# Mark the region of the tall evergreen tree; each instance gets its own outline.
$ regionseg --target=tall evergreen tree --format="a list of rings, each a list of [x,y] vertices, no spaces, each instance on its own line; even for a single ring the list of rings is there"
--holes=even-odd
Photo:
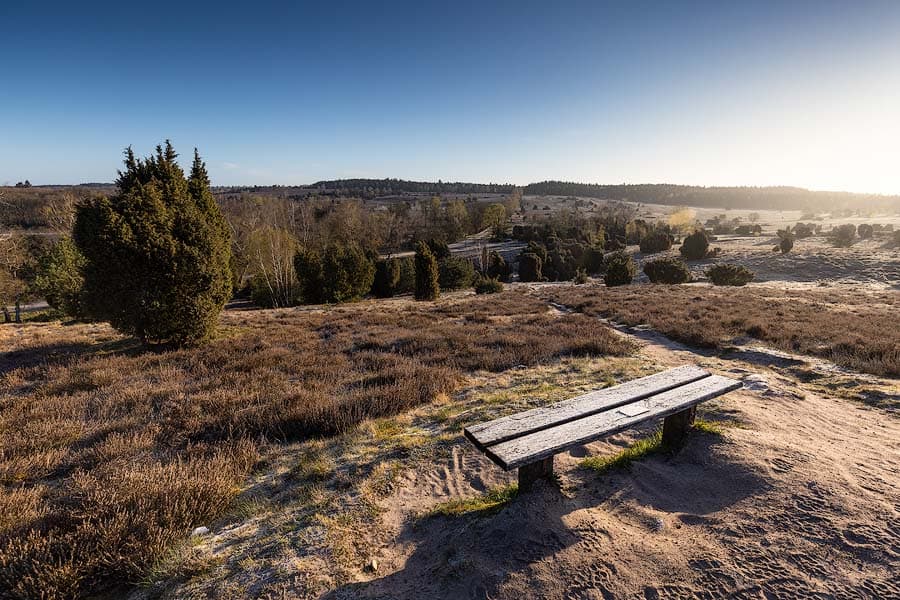
[[[205,165],[196,150],[190,176],[186,178],[176,161],[177,153],[167,140],[165,146],[157,146],[155,155],[142,159],[136,158],[131,148],[125,150],[124,171],[119,171],[117,195],[89,199],[78,204],[73,239],[86,260],[83,268],[86,309],[92,317],[108,321],[118,330],[138,337],[147,344],[168,343],[179,345],[194,344],[208,337],[214,328],[217,317],[231,293],[229,228],[213,197]]]
[[[415,298],[418,300],[434,300],[438,298],[440,294],[438,267],[437,261],[427,243],[419,241],[415,256]]]

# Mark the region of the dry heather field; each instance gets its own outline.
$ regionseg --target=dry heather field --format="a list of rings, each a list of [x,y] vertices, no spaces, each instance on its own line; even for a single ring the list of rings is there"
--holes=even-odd
[[[515,286],[500,295],[451,294],[432,304],[402,298],[334,307],[224,312],[219,339],[201,348],[151,354],[99,324],[28,323],[0,330],[0,597],[263,598],[883,598],[900,596],[896,575],[900,565],[900,328],[896,327],[897,292],[839,288],[778,290],[762,286],[723,290],[703,286]],[[460,432],[467,425],[688,363],[746,380],[745,389],[704,405],[696,433],[677,456],[658,452],[651,429],[628,432],[557,457],[557,482],[517,496],[513,474],[502,472],[466,443]]]

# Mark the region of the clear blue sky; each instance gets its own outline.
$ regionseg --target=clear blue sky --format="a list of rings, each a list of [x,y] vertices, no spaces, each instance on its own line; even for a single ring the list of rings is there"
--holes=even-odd
[[[494,2],[221,2],[202,7],[196,2],[34,2],[6,0],[0,3],[0,182],[66,183],[113,180],[125,145],[144,155],[165,138],[171,138],[186,161],[195,145],[207,161],[215,184],[301,184],[329,178],[368,177],[525,183],[549,178],[604,183],[670,182],[709,185],[780,184],[900,194],[900,2]]]

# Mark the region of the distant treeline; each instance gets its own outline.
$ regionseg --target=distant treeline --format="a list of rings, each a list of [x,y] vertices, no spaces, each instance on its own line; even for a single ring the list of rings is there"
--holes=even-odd
[[[510,184],[482,184],[458,182],[417,182],[398,179],[348,179],[317,182],[310,186],[233,186],[212,188],[218,202],[239,198],[247,194],[291,200],[302,200],[318,196],[367,199],[413,194],[448,195],[476,195],[488,194],[509,195],[519,189],[526,195],[573,196],[678,206],[759,210],[798,210],[812,213],[837,212],[869,214],[882,212],[900,213],[900,196],[814,191],[793,187],[705,187],[668,184],[608,185],[553,181],[529,184],[522,189]],[[48,227],[47,207],[60,203],[70,203],[73,199],[115,193],[115,184],[81,184],[68,186],[0,187],[0,227],[29,229]]]
[[[360,194],[388,195],[398,193],[426,193],[439,194],[443,193],[466,194],[508,194],[513,192],[516,186],[509,184],[482,184],[459,182],[419,182],[387,178],[389,179],[351,179],[324,181],[316,182],[312,187],[322,190],[349,192]]]
[[[84,184],[67,186],[13,187],[0,187],[0,228],[14,228],[18,229],[43,228],[51,226],[53,207],[62,204],[70,204],[81,198],[112,193],[115,189],[115,185],[103,184]]]
[[[527,195],[577,196],[669,205],[733,209],[830,211],[840,209],[864,209],[870,211],[900,211],[900,196],[888,196],[842,192],[822,192],[793,187],[707,187],[667,184],[608,185],[556,181],[547,181],[526,185],[522,192]]]

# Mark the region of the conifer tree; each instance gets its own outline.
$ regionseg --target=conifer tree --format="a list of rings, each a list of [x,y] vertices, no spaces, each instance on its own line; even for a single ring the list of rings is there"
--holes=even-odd
[[[418,300],[434,300],[438,298],[440,293],[438,267],[437,260],[428,245],[424,242],[418,242],[415,258],[415,298]]]
[[[166,343],[179,346],[197,343],[212,334],[218,315],[231,293],[229,228],[213,197],[205,165],[196,150],[190,176],[186,178],[176,161],[177,153],[167,140],[165,146],[157,146],[155,155],[142,159],[136,158],[131,148],[125,151],[124,170],[119,172],[117,194],[109,197],[98,197],[80,203],[77,208],[73,239],[86,260],[83,268],[85,309],[92,317],[108,321],[118,330],[138,337],[146,344]]]

